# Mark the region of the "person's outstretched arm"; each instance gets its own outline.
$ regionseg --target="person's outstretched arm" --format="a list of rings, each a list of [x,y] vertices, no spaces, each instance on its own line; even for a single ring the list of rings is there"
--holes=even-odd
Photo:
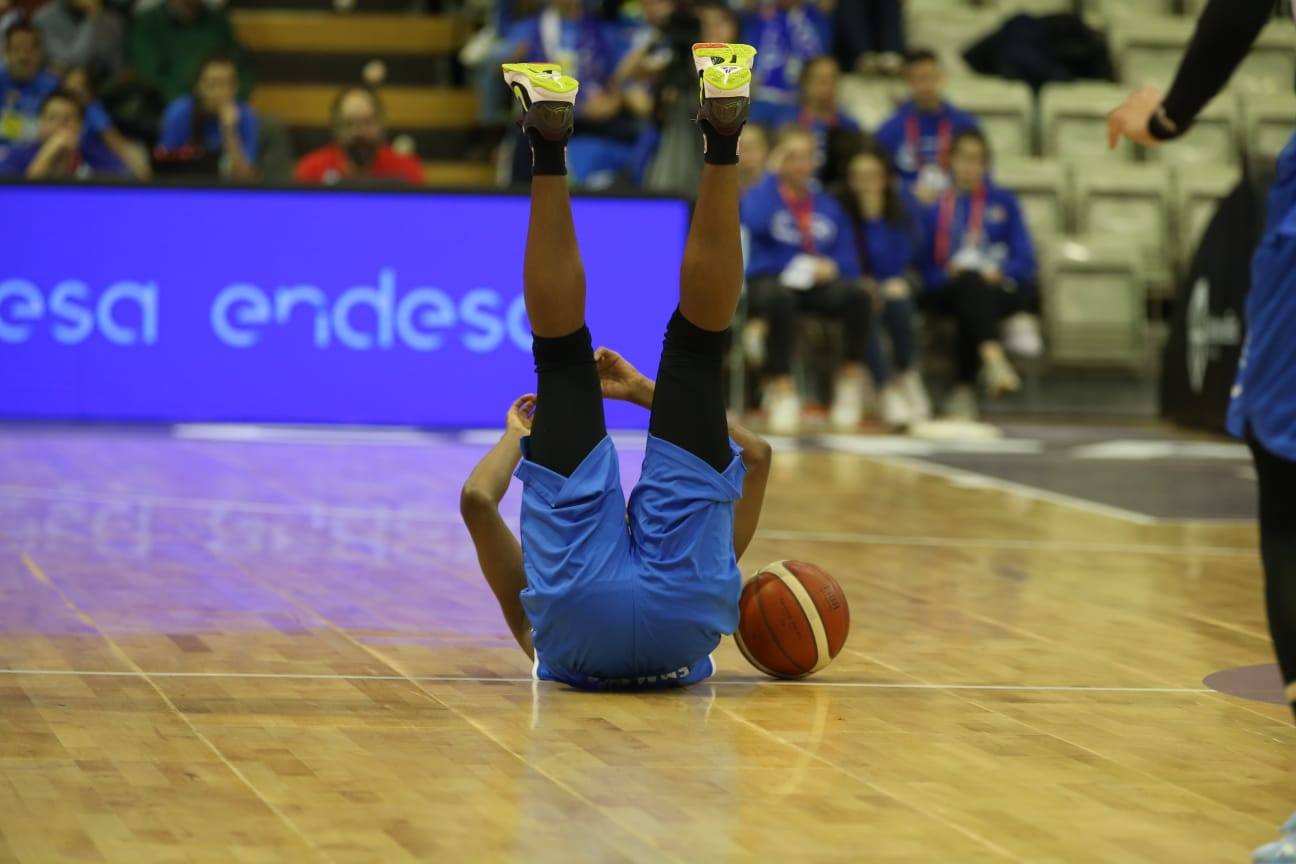
[[[772,449],[768,442],[730,419],[729,433],[742,449],[742,459],[747,472],[743,488],[743,495],[735,505],[734,524],[734,539],[735,557],[741,558],[756,532],[762,508],[772,460]],[[616,352],[601,346],[594,354],[605,398],[629,402],[651,411],[656,385]]]
[[[1151,145],[1180,136],[1188,130],[1204,106],[1224,88],[1274,13],[1275,0],[1210,0],[1200,16],[1195,33],[1186,51],[1169,92],[1164,98],[1155,87],[1143,87],[1131,94],[1126,101],[1109,115],[1109,147],[1114,149],[1123,135],[1140,144]]]
[[[530,625],[519,596],[526,584],[521,545],[499,512],[499,505],[508,489],[513,472],[520,460],[520,440],[529,433],[536,398],[529,394],[518,399],[510,408],[505,431],[500,440],[476,466],[463,486],[460,502],[461,515],[470,534],[484,575],[499,604],[510,631],[528,657],[534,657]]]

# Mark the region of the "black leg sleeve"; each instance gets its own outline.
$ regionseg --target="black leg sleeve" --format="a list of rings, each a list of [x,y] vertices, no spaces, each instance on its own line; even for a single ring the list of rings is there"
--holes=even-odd
[[[730,448],[723,389],[722,368],[727,331],[709,331],[696,327],[676,309],[666,331],[650,421],[650,433],[699,457],[718,471],[723,471],[730,463]]]
[[[534,337],[533,350],[538,378],[537,401],[529,447],[530,460],[565,476],[570,476],[584,459],[606,435],[602,393],[588,328],[583,327],[571,334],[554,338]]]

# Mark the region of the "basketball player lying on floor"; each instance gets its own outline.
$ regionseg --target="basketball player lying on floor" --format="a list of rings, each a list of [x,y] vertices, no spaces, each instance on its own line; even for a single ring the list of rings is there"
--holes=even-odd
[[[771,458],[768,444],[726,420],[721,369],[725,338],[742,286],[737,166],[737,140],[750,108],[751,63],[756,51],[748,45],[694,45],[700,84],[705,163],[681,271],[679,304],[667,325],[657,383],[651,382],[620,356],[604,348],[595,354],[584,317],[585,281],[571,214],[565,160],[578,84],[553,64],[508,64],[504,75],[525,110],[522,126],[533,152],[533,179],[523,284],[538,379],[537,395],[520,398],[510,409],[505,435],[474,470],[463,488],[461,509],[483,570],[517,642],[535,662],[535,676],[587,689],[684,686],[712,675],[711,652],[737,625],[741,576],[736,563],[756,530]],[[649,436],[640,480],[626,506],[616,451],[604,425],[603,396],[630,401],[650,409]],[[523,484],[520,544],[497,511],[514,471]],[[627,225],[627,242],[648,242]]]

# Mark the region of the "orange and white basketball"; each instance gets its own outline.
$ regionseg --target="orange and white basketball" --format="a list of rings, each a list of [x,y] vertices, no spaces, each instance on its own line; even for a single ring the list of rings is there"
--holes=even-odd
[[[850,627],[849,606],[840,584],[827,572],[808,562],[786,560],[775,562],[763,568],[745,584],[739,600],[740,621],[734,638],[743,655],[760,671],[777,678],[798,678],[808,676],[825,668],[844,646]]]

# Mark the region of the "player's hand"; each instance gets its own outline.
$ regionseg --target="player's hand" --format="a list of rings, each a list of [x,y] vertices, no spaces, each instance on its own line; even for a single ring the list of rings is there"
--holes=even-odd
[[[604,398],[632,402],[643,405],[646,401],[650,406],[652,386],[651,382],[628,361],[616,352],[605,347],[599,347],[594,354]]]
[[[981,270],[981,274],[984,280],[991,285],[998,285],[1002,280],[1002,274],[998,267],[994,265],[988,265]]]
[[[1115,150],[1122,137],[1147,146],[1154,146],[1162,143],[1152,136],[1149,130],[1149,122],[1162,103],[1162,94],[1157,88],[1146,86],[1133,91],[1124,102],[1108,115],[1108,146],[1110,150]]]
[[[532,421],[536,406],[536,396],[532,394],[527,394],[520,397],[511,405],[506,418],[506,431],[518,433],[524,436],[530,434],[532,427]]]

